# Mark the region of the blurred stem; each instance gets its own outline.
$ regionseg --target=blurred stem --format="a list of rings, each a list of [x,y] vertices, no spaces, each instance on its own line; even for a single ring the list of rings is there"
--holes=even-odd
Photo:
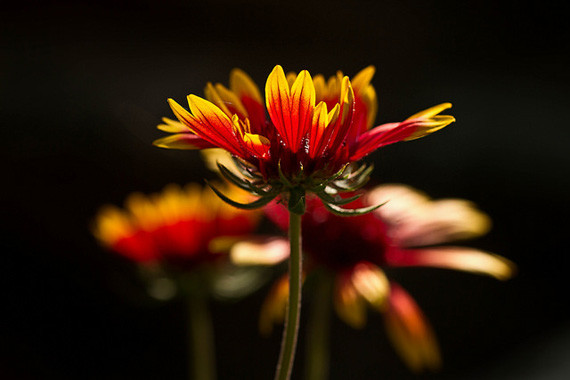
[[[285,380],[290,379],[292,370],[299,326],[301,303],[302,275],[301,238],[301,215],[297,214],[293,212],[289,212],[289,230],[290,248],[289,271],[289,297],[280,354],[275,377],[276,380]]]
[[[316,288],[313,295],[311,312],[309,318],[307,332],[306,361],[306,369],[305,378],[308,380],[324,380],[328,378],[329,368],[329,336],[331,309],[331,301],[333,285],[333,278],[329,272],[321,272],[316,279]]]
[[[199,380],[215,380],[215,365],[213,335],[213,329],[206,294],[198,290],[190,291],[187,299],[188,319],[189,358],[188,362],[190,366],[188,373],[190,379]]]

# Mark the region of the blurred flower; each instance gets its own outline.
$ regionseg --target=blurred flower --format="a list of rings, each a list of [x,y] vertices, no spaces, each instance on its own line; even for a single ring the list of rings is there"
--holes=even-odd
[[[440,355],[435,336],[427,320],[414,300],[402,287],[387,279],[383,267],[424,266],[446,268],[482,274],[505,280],[511,277],[515,267],[513,263],[503,257],[466,247],[433,245],[479,236],[487,232],[490,226],[489,218],[468,201],[455,199],[432,200],[423,193],[403,185],[382,185],[371,190],[355,207],[388,202],[383,206],[371,213],[350,218],[339,217],[329,212],[317,198],[307,199],[307,211],[303,218],[303,247],[307,262],[305,273],[309,274],[320,268],[335,274],[334,305],[340,318],[355,329],[365,326],[367,306],[384,314],[388,333],[396,349],[412,370],[435,369],[440,365]],[[274,238],[266,241],[252,240],[238,243],[231,251],[232,259],[237,263],[253,264],[258,260],[262,264],[275,263],[283,259],[288,251]],[[270,332],[274,323],[282,321],[288,290],[285,276],[274,285],[263,306],[260,321],[260,329],[266,333]],[[283,229],[287,229],[286,209],[274,201],[266,209],[266,215]]]
[[[281,194],[291,209],[309,191],[318,195],[327,205],[338,206],[345,204],[335,194],[349,190],[354,190],[365,183],[371,170],[359,169],[354,163],[379,148],[392,143],[419,138],[442,128],[456,120],[451,116],[438,114],[451,107],[451,103],[444,103],[416,114],[401,122],[385,124],[372,128],[377,110],[376,92],[370,83],[375,70],[372,66],[363,69],[351,80],[340,72],[326,81],[321,74],[313,79],[307,71],[286,74],[278,64],[269,75],[265,88],[265,104],[258,88],[249,76],[239,69],[234,69],[230,75],[230,87],[208,83],[205,90],[206,100],[194,95],[188,95],[189,112],[172,99],[167,100],[179,122],[166,118],[157,128],[174,134],[154,141],[158,147],[177,149],[203,149],[219,147],[232,154],[242,175],[237,175],[221,164],[220,170],[225,177],[239,186],[261,197],[253,206],[262,206]]]
[[[95,219],[93,230],[95,237],[107,248],[140,264],[143,268],[150,269],[146,274],[156,274],[149,290],[164,288],[168,277],[162,277],[162,270],[166,270],[171,277],[175,274],[187,275],[209,264],[218,263],[223,264],[228,249],[232,242],[251,232],[256,228],[260,216],[258,212],[239,210],[224,203],[208,188],[202,188],[196,184],[189,184],[184,188],[174,185],[167,186],[161,193],[148,196],[138,193],[133,193],[127,198],[124,209],[109,205],[102,207]],[[245,283],[243,270],[237,271],[233,270],[220,284],[222,293],[227,287],[222,285],[234,278],[241,283]],[[235,198],[248,199],[250,195],[233,187],[227,189]]]
[[[184,296],[187,318],[188,350],[191,355],[187,374],[194,379],[214,379],[216,372],[212,321],[208,309],[208,298],[212,295],[222,298],[239,298],[260,287],[267,276],[263,272],[250,268],[240,269],[230,264],[227,253],[231,244],[253,230],[257,225],[260,214],[256,212],[239,210],[224,203],[208,188],[202,189],[199,185],[189,184],[184,188],[174,185],[167,186],[161,193],[148,196],[138,193],[131,194],[126,201],[125,210],[111,205],[103,207],[96,216],[93,228],[94,235],[107,248],[138,263],[150,296],[163,301],[173,298],[177,291]],[[235,196],[246,199],[252,196],[232,186],[226,190]]]

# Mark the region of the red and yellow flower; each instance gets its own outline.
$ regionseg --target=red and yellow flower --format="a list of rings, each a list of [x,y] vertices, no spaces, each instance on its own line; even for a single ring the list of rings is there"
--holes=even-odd
[[[265,102],[259,89],[248,75],[238,69],[231,71],[229,89],[221,84],[207,84],[205,91],[206,100],[194,95],[188,95],[189,112],[172,99],[167,100],[179,122],[165,118],[159,129],[173,134],[155,141],[158,147],[177,149],[193,149],[222,148],[234,156],[243,175],[239,178],[221,167],[222,172],[229,180],[259,196],[267,203],[278,195],[290,194],[292,189],[314,192],[328,204],[335,204],[335,198],[325,194],[345,191],[348,185],[353,189],[364,183],[370,171],[358,171],[352,164],[379,148],[392,143],[415,139],[441,129],[455,120],[452,116],[439,114],[452,106],[444,103],[413,115],[404,121],[385,124],[372,128],[377,110],[376,92],[370,82],[374,73],[373,66],[365,68],[351,80],[340,72],[326,81],[321,74],[312,78],[308,71],[286,74],[278,64],[269,75],[265,88]],[[335,186],[335,180],[341,180],[340,186]]]
[[[304,274],[308,275],[316,269],[324,269],[335,276],[334,305],[339,317],[352,327],[360,328],[365,325],[367,307],[383,313],[388,334],[398,352],[412,370],[435,369],[440,365],[440,355],[435,336],[429,323],[412,297],[399,285],[389,280],[382,269],[388,267],[422,266],[452,269],[487,275],[502,280],[511,278],[515,265],[503,257],[471,248],[438,244],[479,236],[487,232],[490,225],[489,218],[468,201],[455,199],[432,200],[423,193],[403,185],[384,185],[375,188],[356,202],[358,207],[385,202],[383,206],[368,214],[348,218],[340,217],[329,212],[317,198],[307,198],[307,211],[303,217],[303,247],[307,263]],[[265,263],[275,263],[287,256],[287,245],[274,238],[268,242],[248,241],[236,244],[230,254],[236,263],[254,264],[257,256]],[[274,285],[262,308],[260,327],[262,331],[269,332],[274,323],[282,321],[288,292],[286,275]],[[287,212],[281,205],[273,202],[266,209],[266,215],[283,229],[287,229]]]
[[[243,236],[253,231],[257,224],[259,217],[258,213],[239,210],[224,203],[208,188],[202,188],[196,184],[189,184],[184,188],[174,185],[167,186],[161,193],[148,196],[138,193],[131,194],[126,200],[124,209],[109,205],[102,208],[94,220],[93,233],[104,246],[134,261],[141,263],[159,262],[166,264],[174,264],[192,268],[200,264],[212,261],[221,256],[212,244],[219,238]],[[236,197],[248,199],[250,195],[238,189],[233,188],[228,190]]]

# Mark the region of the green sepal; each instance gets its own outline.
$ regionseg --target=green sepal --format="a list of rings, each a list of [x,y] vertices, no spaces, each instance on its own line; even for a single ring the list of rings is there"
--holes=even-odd
[[[303,188],[299,187],[294,187],[289,191],[288,207],[289,211],[298,215],[304,215],[306,207],[305,200],[305,192]]]
[[[339,216],[358,216],[366,214],[371,212],[377,209],[385,204],[386,202],[380,204],[362,208],[354,209],[345,209],[339,206],[332,204],[328,203],[324,203],[324,206],[332,213]]]
[[[316,195],[325,203],[331,204],[335,205],[340,206],[348,204],[356,200],[361,197],[362,194],[358,194],[347,198],[343,198],[339,197],[336,198],[330,195],[323,191],[324,192],[316,193]]]
[[[335,182],[330,185],[336,189],[343,191],[353,191],[357,190],[361,188],[369,181],[370,175],[374,168],[373,165],[367,166],[363,165],[363,166],[353,173],[349,174],[346,178]]]
[[[217,162],[217,166],[220,172],[224,178],[238,187],[249,192],[262,197],[269,195],[267,192],[255,186],[250,182],[239,177],[221,163]]]
[[[206,181],[209,187],[213,190],[215,194],[225,202],[230,205],[237,208],[247,210],[252,210],[263,207],[274,199],[278,194],[271,194],[267,196],[262,197],[250,203],[245,204],[237,202],[232,200],[226,196],[214,186],[210,182]]]
[[[279,160],[278,165],[278,172],[280,179],[285,186],[287,187],[291,187],[293,186],[291,182],[287,179],[282,171],[281,166],[281,160]]]

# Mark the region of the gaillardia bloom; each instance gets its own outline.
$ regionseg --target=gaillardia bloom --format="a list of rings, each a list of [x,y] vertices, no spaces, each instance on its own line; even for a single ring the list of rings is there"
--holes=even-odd
[[[384,185],[375,188],[356,202],[358,207],[385,202],[383,206],[368,214],[347,218],[340,217],[328,212],[319,200],[313,197],[307,199],[307,210],[302,219],[303,238],[303,251],[306,256],[305,276],[319,269],[334,275],[334,305],[339,317],[352,327],[359,328],[365,325],[367,306],[384,314],[388,334],[398,352],[412,370],[436,369],[440,362],[440,354],[432,329],[417,304],[403,288],[388,279],[383,270],[388,267],[422,266],[452,269],[487,275],[502,280],[510,278],[515,265],[505,258],[471,248],[437,244],[478,236],[487,232],[490,225],[489,218],[468,201],[456,199],[432,200],[422,193],[404,185]],[[276,262],[288,253],[280,241],[273,238],[268,241],[244,241],[234,246],[231,255],[235,263],[254,264],[259,260]],[[288,291],[287,280],[285,275],[273,287],[262,308],[260,330],[267,332],[271,331],[273,323],[282,321]],[[283,207],[273,201],[266,209],[267,216],[283,229],[287,229],[287,214]]]
[[[220,245],[228,247],[227,239],[235,240],[251,232],[257,225],[260,214],[256,212],[239,210],[223,202],[209,189],[191,183],[184,188],[174,185],[167,186],[161,193],[148,196],[136,192],[127,198],[125,210],[111,205],[103,207],[95,218],[93,233],[105,247],[138,263],[147,285],[150,295],[161,300],[171,299],[178,291],[184,296],[187,309],[189,349],[193,356],[188,369],[192,379],[215,379],[214,347],[212,338],[213,330],[208,309],[208,297],[212,295],[222,298],[238,298],[260,286],[262,279],[257,271],[236,271],[230,264],[226,250],[220,250]],[[226,190],[236,197],[246,200],[252,195],[232,186]]]
[[[196,184],[189,184],[184,188],[174,185],[169,185],[159,194],[148,196],[138,193],[131,194],[126,201],[126,210],[113,206],[104,206],[96,217],[92,232],[103,245],[120,254],[139,263],[148,263],[159,262],[166,265],[174,265],[182,268],[191,269],[200,264],[216,260],[220,255],[213,246],[217,238],[242,236],[252,232],[257,225],[259,213],[239,210],[223,202],[208,188],[202,188]],[[234,188],[229,190],[233,196],[247,199],[250,195],[238,189]]]
[[[249,76],[239,69],[234,69],[230,75],[230,87],[209,83],[205,90],[206,100],[194,95],[188,95],[189,112],[173,100],[168,101],[179,122],[165,118],[158,128],[174,134],[154,142],[158,147],[178,149],[192,149],[221,148],[232,154],[242,175],[237,175],[222,165],[219,170],[229,181],[261,197],[249,207],[263,206],[280,194],[291,210],[302,213],[305,191],[313,192],[335,211],[342,212],[341,206],[349,201],[336,196],[340,192],[357,189],[366,182],[372,168],[357,167],[355,163],[378,148],[392,143],[419,138],[442,128],[454,121],[452,116],[438,114],[451,107],[451,103],[444,103],[413,115],[404,121],[385,124],[372,128],[377,110],[376,92],[370,82],[374,73],[372,66],[363,69],[351,80],[340,72],[326,81],[321,74],[312,78],[308,71],[286,74],[278,64],[269,75],[265,88],[265,103],[259,90]]]

